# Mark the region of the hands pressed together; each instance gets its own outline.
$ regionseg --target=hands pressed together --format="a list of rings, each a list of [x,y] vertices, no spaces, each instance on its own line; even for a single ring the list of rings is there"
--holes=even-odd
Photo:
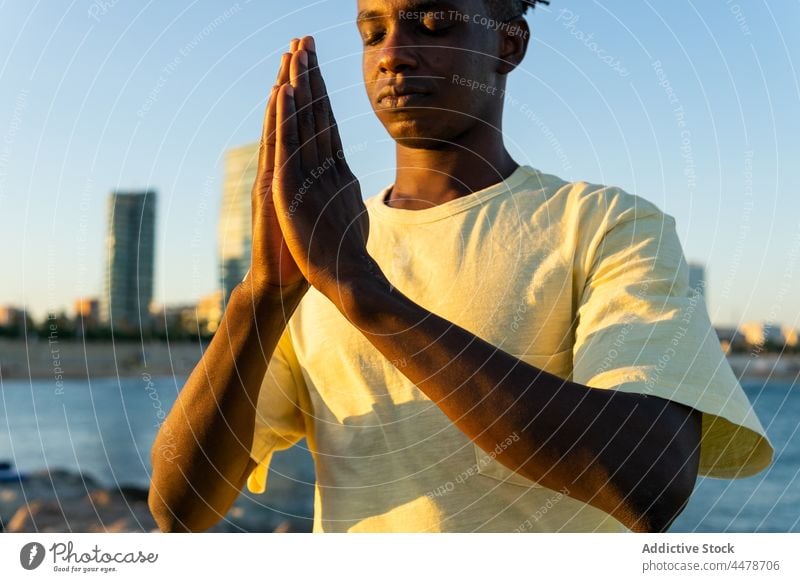
[[[252,254],[250,274],[251,284],[257,293],[281,293],[307,289],[309,284],[330,296],[343,278],[356,276],[369,270],[371,260],[366,250],[369,223],[359,184],[345,160],[340,137],[319,67],[313,37],[292,40],[290,51],[283,54],[277,79],[269,97],[260,145],[257,174],[252,193]]]

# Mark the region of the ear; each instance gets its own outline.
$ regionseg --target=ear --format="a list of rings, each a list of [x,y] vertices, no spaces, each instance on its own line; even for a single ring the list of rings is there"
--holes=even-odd
[[[505,22],[498,28],[497,32],[500,36],[500,43],[499,60],[496,72],[504,75],[509,73],[517,67],[522,61],[526,53],[529,39],[530,39],[530,30],[526,20],[523,16],[519,16],[511,20]]]

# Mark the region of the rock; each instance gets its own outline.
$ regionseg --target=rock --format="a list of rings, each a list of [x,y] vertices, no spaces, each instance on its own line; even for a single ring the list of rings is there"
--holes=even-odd
[[[68,532],[151,531],[156,527],[146,502],[147,491],[131,487],[123,487],[116,491],[102,489],[96,480],[87,475],[58,469],[33,473],[20,480],[4,483],[0,487],[0,522],[8,532]]]
[[[18,481],[0,483],[0,531],[24,533],[85,532],[147,532],[158,531],[147,504],[148,490],[139,487],[123,486],[117,489],[103,489],[95,479],[83,474],[60,470],[33,473]],[[290,500],[277,507],[269,503],[266,497],[243,492],[225,517],[208,531],[213,532],[311,532],[313,508],[308,505],[308,495],[285,496]],[[276,478],[275,489],[280,489]]]
[[[141,532],[156,531],[157,527],[151,515],[147,504],[140,501],[129,502],[122,493],[103,490],[96,490],[78,499],[59,500],[37,500],[19,508],[9,522],[7,530],[14,533],[81,532]]]

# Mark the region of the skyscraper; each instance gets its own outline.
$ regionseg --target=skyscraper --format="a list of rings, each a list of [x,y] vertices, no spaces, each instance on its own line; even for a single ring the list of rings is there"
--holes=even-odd
[[[101,300],[101,320],[116,331],[127,333],[142,331],[145,335],[151,333],[152,323],[150,307],[153,296],[156,192],[148,190],[140,192],[130,192],[114,191],[109,198],[107,211],[108,221],[108,231],[106,239],[106,265],[104,277],[104,290]]]
[[[707,283],[704,265],[699,263],[689,263],[689,285],[690,289],[698,290],[703,297],[707,297]]]
[[[225,155],[223,194],[220,220],[218,228],[218,238],[220,261],[220,287],[223,292],[222,300],[226,306],[232,290],[242,279],[249,268],[251,257],[251,192],[256,177],[259,144],[255,143],[228,150]]]

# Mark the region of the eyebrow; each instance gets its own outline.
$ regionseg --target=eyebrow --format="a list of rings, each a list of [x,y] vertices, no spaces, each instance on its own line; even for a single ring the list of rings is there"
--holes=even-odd
[[[363,10],[359,12],[356,21],[360,22],[377,18],[381,17],[383,15],[379,12],[374,10]]]
[[[447,8],[453,10],[457,10],[458,8],[450,2],[443,2],[439,0],[428,0],[414,4],[407,9],[407,11],[421,11]],[[369,20],[383,18],[387,15],[375,10],[363,10],[358,13],[356,21],[358,23]]]

